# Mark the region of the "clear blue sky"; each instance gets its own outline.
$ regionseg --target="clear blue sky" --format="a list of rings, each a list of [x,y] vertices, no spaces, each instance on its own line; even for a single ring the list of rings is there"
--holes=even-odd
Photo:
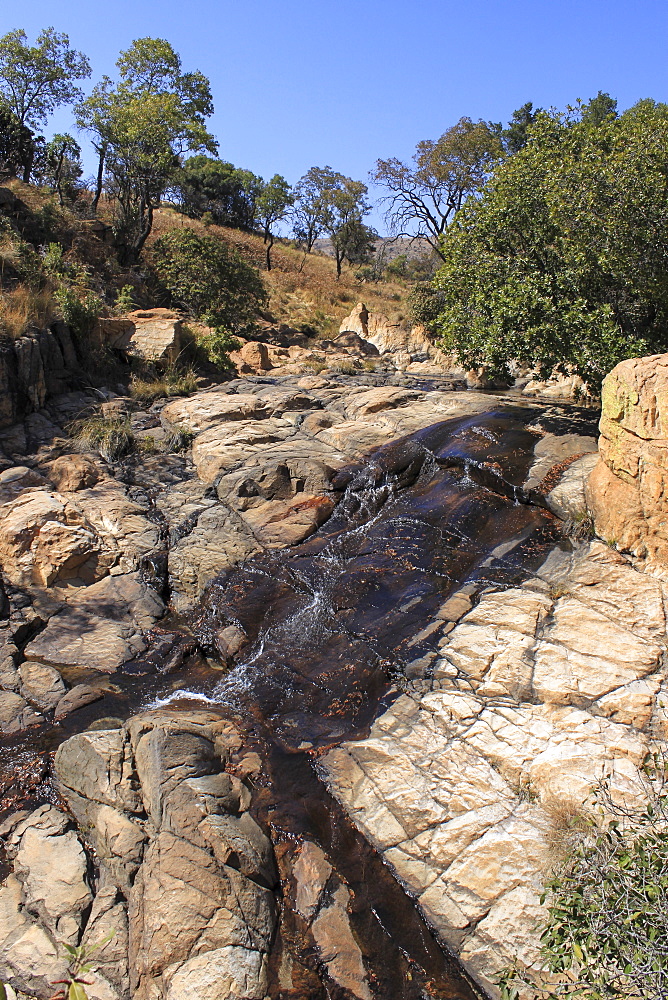
[[[210,126],[220,142],[220,156],[267,178],[278,171],[293,183],[312,165],[328,165],[354,178],[365,180],[377,157],[410,157],[418,140],[437,137],[463,115],[506,123],[513,110],[528,100],[543,107],[562,106],[608,90],[623,109],[644,96],[668,102],[668,3],[664,0],[483,0],[470,4],[448,0],[279,0],[112,0],[103,4],[72,0],[62,3],[31,0],[23,4],[1,3],[0,34],[19,26],[27,31],[31,44],[40,28],[51,25],[69,35],[72,45],[89,55],[95,80],[105,73],[113,76],[117,54],[139,36],[166,37],[182,57],[184,70],[199,69],[210,78],[216,111]],[[53,120],[51,132],[71,128],[71,115],[66,111]]]

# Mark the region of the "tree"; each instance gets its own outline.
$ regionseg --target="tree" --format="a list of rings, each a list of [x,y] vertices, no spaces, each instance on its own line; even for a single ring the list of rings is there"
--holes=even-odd
[[[201,73],[181,73],[181,60],[170,44],[164,39],[143,38],[136,41],[118,59],[119,81],[115,85],[106,77],[77,108],[77,125],[93,133],[100,158],[100,172],[105,168],[109,181],[109,189],[117,204],[116,234],[124,257],[129,262],[137,259],[152,229],[154,209],[162,194],[176,176],[180,166],[179,157],[188,150],[216,152],[216,142],[205,128],[204,119],[213,113],[209,82]]]
[[[20,171],[30,170],[35,157],[37,144],[33,134],[27,126],[21,124],[12,111],[7,107],[0,104],[0,177],[4,176],[9,177],[14,176]]]
[[[312,166],[297,184],[294,190],[295,200],[293,214],[293,234],[298,242],[310,254],[317,239],[324,231],[324,218],[325,204],[323,198],[323,194],[327,187],[327,182],[332,172],[330,167],[321,168]]]
[[[291,188],[287,181],[280,175],[276,174],[267,182],[262,184],[257,195],[256,204],[257,220],[262,228],[264,242],[266,249],[266,261],[267,271],[271,271],[271,251],[274,241],[274,228],[276,224],[286,218],[294,201],[294,196]]]
[[[174,303],[188,308],[197,317],[216,329],[232,335],[252,332],[258,311],[266,303],[267,295],[258,272],[244,261],[236,251],[230,248],[218,237],[206,234],[202,235],[188,229],[174,229],[159,238],[151,248],[151,259],[156,274],[171,296]]]
[[[21,30],[10,31],[0,38],[0,97],[22,126],[26,126],[32,130],[41,127],[56,107],[76,101],[83,94],[74,81],[86,78],[91,74],[90,65],[85,55],[71,48],[68,36],[50,27],[39,33],[36,46],[28,46],[26,33]],[[24,181],[29,180],[32,163],[24,165]]]
[[[444,263],[434,280],[446,299],[438,323],[445,348],[455,350],[467,367],[482,366],[507,374],[510,361],[521,361],[548,377],[554,371],[578,373],[594,392],[607,372],[621,359],[668,349],[668,120],[651,109],[630,117],[607,117],[599,124],[569,115],[541,114],[530,130],[530,143],[499,165],[480,198],[468,202],[444,235],[441,250]]]
[[[249,230],[254,228],[256,217],[256,199],[262,183],[261,179],[249,171],[234,167],[231,163],[200,154],[187,159],[178,173],[174,185],[184,212],[193,218],[200,218],[207,211],[216,224]]]
[[[80,159],[81,153],[80,147],[71,135],[66,133],[55,135],[45,147],[43,161],[40,171],[41,177],[44,181],[52,186],[58,193],[60,205],[64,205],[64,192],[70,198],[74,198],[76,191],[76,183],[83,172]]]
[[[436,252],[440,254],[440,240],[450,220],[469,196],[480,189],[489,175],[495,161],[503,152],[498,128],[482,121],[474,122],[469,118],[463,117],[437,140],[424,140],[417,145],[414,157],[415,167],[410,166],[395,158],[377,161],[372,177],[374,182],[387,188],[390,193],[381,200],[387,205],[386,218],[393,234],[425,239]]]
[[[535,121],[538,114],[542,113],[542,108],[533,109],[533,104],[530,100],[514,112],[506,129],[501,131],[501,139],[506,153],[511,155],[517,152],[527,144],[530,127]]]
[[[589,100],[582,108],[582,120],[595,126],[602,124],[610,116],[617,117],[617,101],[608,94],[599,90],[597,96]]]

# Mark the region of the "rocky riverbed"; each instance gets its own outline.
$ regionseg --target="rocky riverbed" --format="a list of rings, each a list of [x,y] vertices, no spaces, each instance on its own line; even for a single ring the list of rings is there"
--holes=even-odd
[[[68,965],[62,945],[104,941],[88,991],[92,998],[361,998],[473,997],[509,959],[536,964],[540,887],[571,817],[604,772],[620,795],[633,796],[639,765],[651,741],[664,738],[665,595],[662,582],[601,541],[585,541],[585,484],[597,460],[597,412],[562,402],[536,403],[519,395],[465,390],[447,376],[305,374],[266,371],[147,408],[107,391],[103,413],[123,416],[153,446],[115,463],[75,450],[63,427],[93,403],[83,392],[55,396],[24,422],[0,431],[0,563],[3,581],[0,692],[3,884],[0,890],[0,980],[45,1000]]]

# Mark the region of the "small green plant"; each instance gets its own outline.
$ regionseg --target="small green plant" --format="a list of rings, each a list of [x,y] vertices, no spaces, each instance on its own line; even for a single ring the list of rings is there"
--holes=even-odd
[[[548,904],[545,928],[541,936],[543,967],[549,978],[540,982],[516,965],[500,972],[498,982],[503,1000],[516,1000],[527,986],[536,997],[593,1000],[664,1000],[668,993],[668,789],[668,761],[662,753],[648,754],[642,768],[642,791],[646,804],[643,809],[625,809],[614,802],[607,782],[602,781],[594,796],[595,810],[566,858],[547,881],[541,901]]]
[[[304,364],[304,370],[312,372],[314,374],[319,374],[327,368],[327,364],[323,360],[317,359],[312,359]]]
[[[135,449],[136,443],[129,421],[116,418],[107,419],[100,416],[95,416],[76,421],[69,426],[68,430],[81,449],[98,451],[106,461],[115,462],[129,454]]]
[[[222,328],[212,329],[198,338],[197,345],[208,361],[221,370],[226,370],[232,367],[228,352],[239,349],[240,343],[230,332]]]
[[[143,372],[133,375],[130,386],[131,395],[135,398],[148,403],[160,398],[189,395],[198,389],[198,375],[191,366],[183,366],[176,362],[161,373],[156,370]]]
[[[170,452],[178,453],[182,453],[188,450],[195,436],[191,430],[184,428],[177,428],[169,434],[165,440],[165,449]]]
[[[118,291],[114,305],[114,312],[118,315],[122,315],[136,309],[136,304],[134,300],[135,288],[130,284],[126,284]]]
[[[96,320],[102,312],[103,305],[98,296],[90,290],[82,292],[64,284],[54,294],[62,315],[63,320],[80,340],[85,340],[90,333]]]
[[[344,375],[353,375],[357,373],[357,368],[353,362],[344,361],[340,361],[331,366],[333,371],[337,372]]]
[[[112,931],[94,946],[80,945],[75,947],[64,943],[62,946],[69,956],[69,960],[66,979],[54,981],[53,986],[63,986],[49,1000],[88,1000],[85,986],[93,985],[83,977],[94,971],[94,965],[90,960],[95,953],[111,940],[116,932]],[[4,997],[0,994],[0,1000],[6,1000],[6,993]]]

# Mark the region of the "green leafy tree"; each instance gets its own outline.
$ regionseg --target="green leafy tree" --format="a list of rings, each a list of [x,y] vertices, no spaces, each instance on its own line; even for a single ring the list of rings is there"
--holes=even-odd
[[[27,169],[29,173],[37,151],[37,144],[31,130],[21,123],[9,107],[0,104],[0,177],[9,177],[16,176],[19,171],[23,174]]]
[[[160,281],[169,292],[174,303],[186,307],[197,318],[227,335],[246,334],[253,331],[258,312],[266,302],[267,295],[258,272],[244,261],[241,256],[218,237],[185,229],[173,229],[157,240],[150,251],[154,269]]]
[[[324,223],[324,217],[326,206],[324,195],[332,173],[331,168],[311,167],[296,185],[294,190],[295,198],[293,213],[293,233],[298,243],[310,254],[316,241],[325,230]]]
[[[382,200],[387,206],[386,219],[393,234],[425,239],[437,253],[441,253],[440,240],[454,214],[459,210],[468,197],[479,190],[488,177],[495,161],[503,151],[498,127],[482,121],[474,122],[469,118],[463,117],[437,140],[425,140],[417,144],[413,167],[395,158],[385,160],[379,159],[372,174],[372,180],[390,191]]]
[[[280,175],[276,174],[266,183],[262,183],[256,198],[256,207],[257,221],[261,225],[266,252],[266,263],[267,271],[271,271],[271,249],[273,245],[275,236],[275,226],[287,217],[294,202],[294,196],[291,188],[287,181]]]
[[[15,116],[20,124],[33,130],[42,126],[56,107],[74,102],[83,96],[75,82],[90,76],[90,65],[85,55],[71,48],[68,36],[51,27],[40,32],[35,46],[28,46],[25,30],[12,30],[0,38],[0,98]],[[32,163],[24,165],[24,181],[29,180]]]
[[[234,167],[231,163],[201,154],[186,159],[175,180],[174,187],[184,212],[194,218],[201,218],[206,213],[210,213],[210,221],[220,225],[249,230],[253,230],[256,219],[256,200],[262,183],[261,179],[249,171]]]
[[[188,150],[215,152],[216,143],[205,127],[205,118],[213,113],[209,82],[201,73],[182,73],[180,57],[164,39],[143,38],[136,41],[118,59],[119,79],[115,85],[106,77],[77,109],[77,125],[95,135],[95,144],[109,179],[109,190],[117,205],[116,233],[124,258],[129,262],[137,259],[152,229],[154,208],[180,168],[179,157]]]
[[[547,982],[511,966],[500,975],[502,1000],[516,1000],[528,984],[534,997],[594,1000],[664,1000],[668,992],[668,797],[666,793],[666,760],[656,753],[644,761],[643,790],[647,806],[642,810],[624,810],[612,801],[605,783],[596,796],[600,813],[609,818],[592,816],[564,861],[548,880],[542,900],[547,906],[547,919],[541,938],[544,971],[548,972]]]
[[[501,138],[505,152],[511,155],[517,152],[527,144],[530,128],[538,114],[542,113],[542,109],[533,107],[533,103],[529,101],[513,112],[512,117],[506,129],[501,131]]]
[[[58,194],[60,205],[64,205],[65,196],[72,199],[76,196],[77,183],[83,172],[81,164],[81,148],[71,135],[66,133],[55,135],[47,144],[44,151],[43,161],[39,166],[40,179],[55,189]]]
[[[607,372],[621,359],[668,349],[668,119],[652,110],[618,118],[608,116],[599,124],[567,116],[541,114],[530,130],[531,142],[500,165],[479,199],[471,200],[457,216],[442,240],[441,252],[444,262],[435,280],[446,300],[438,322],[445,348],[455,350],[467,367],[483,366],[506,374],[512,360],[535,366],[542,376],[575,370],[595,392]]]
[[[617,117],[617,100],[612,98],[608,93],[599,90],[597,96],[589,100],[582,108],[582,120],[585,122],[595,126],[599,125],[606,121],[610,116]]]
[[[336,262],[337,281],[341,274],[343,263],[347,261],[351,264],[363,263],[369,259],[371,242],[376,234],[363,223],[363,218],[372,208],[367,200],[367,187],[361,181],[356,181],[337,172],[327,166],[318,170],[318,174],[321,232],[325,232],[330,239]]]

